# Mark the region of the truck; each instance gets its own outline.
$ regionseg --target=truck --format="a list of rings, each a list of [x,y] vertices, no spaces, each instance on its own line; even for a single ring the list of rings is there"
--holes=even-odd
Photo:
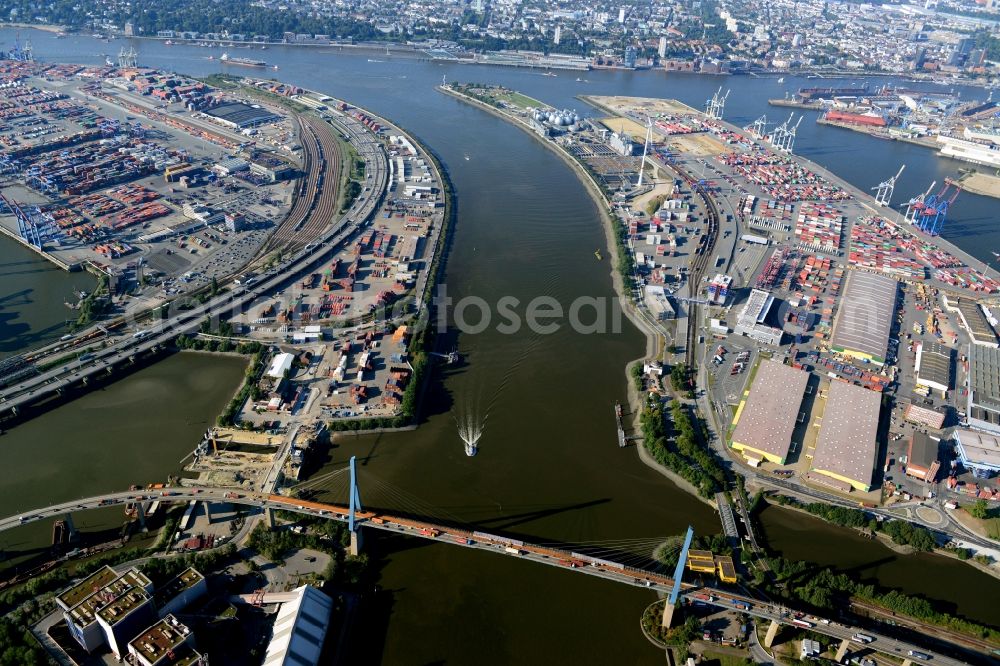
[[[229,492],[225,493],[224,497],[228,499],[238,499],[242,498],[242,495],[235,492]]]
[[[524,551],[514,547],[508,546],[504,548],[505,552],[512,555],[516,555],[520,556],[524,554]]]
[[[921,660],[926,661],[931,660],[932,656],[925,653],[914,650],[908,650],[908,656]]]
[[[867,644],[872,643],[875,639],[874,637],[858,632],[852,636],[851,640],[855,642],[863,644]]]
[[[733,606],[742,610],[746,610],[746,611],[750,610],[750,605],[742,601],[736,599],[732,599],[731,602]]]
[[[803,628],[810,628],[814,627],[814,624],[800,618],[794,618],[790,623],[794,625]]]

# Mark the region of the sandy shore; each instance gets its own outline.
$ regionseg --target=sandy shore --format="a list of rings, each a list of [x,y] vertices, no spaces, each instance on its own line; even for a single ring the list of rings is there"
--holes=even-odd
[[[56,33],[66,32],[66,28],[62,26],[47,24],[21,23],[14,22],[0,22],[0,27],[16,28],[23,29],[34,29],[47,32]]]
[[[644,396],[639,395],[628,369],[635,363],[654,358],[657,352],[657,342],[660,334],[652,330],[647,322],[640,317],[633,303],[626,297],[623,279],[615,268],[616,252],[616,243],[614,235],[614,220],[610,213],[611,206],[598,185],[580,164],[555,144],[540,137],[530,126],[487,104],[448,88],[438,86],[438,90],[479,108],[521,128],[562,159],[576,174],[598,206],[605,231],[606,249],[611,262],[610,272],[614,289],[622,304],[622,310],[631,323],[644,334],[646,345],[644,355],[626,364],[624,371],[627,388],[628,409],[632,415],[631,426],[634,433],[640,430],[640,418]],[[695,486],[679,475],[656,462],[643,445],[636,445],[637,455],[642,462],[658,472],[682,489],[715,509],[715,504],[699,494]]]

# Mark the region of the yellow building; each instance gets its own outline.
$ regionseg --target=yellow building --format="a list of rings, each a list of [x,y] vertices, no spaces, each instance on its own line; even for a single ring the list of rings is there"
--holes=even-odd
[[[737,579],[734,562],[730,556],[716,556],[715,561],[718,578],[725,583],[736,583]]]
[[[693,550],[689,550],[687,560],[687,568],[692,571],[707,573],[715,573],[716,569],[714,556],[711,551]]]
[[[759,364],[749,396],[740,403],[734,418],[731,446],[748,458],[752,456],[778,464],[785,464],[789,451],[803,397],[809,378],[809,373],[770,359],[764,359]]]

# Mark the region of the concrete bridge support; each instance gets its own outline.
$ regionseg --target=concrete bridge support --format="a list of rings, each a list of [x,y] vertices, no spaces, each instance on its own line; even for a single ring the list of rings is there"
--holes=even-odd
[[[68,542],[72,543],[78,540],[79,535],[75,527],[72,517],[72,513],[66,513],[63,519],[66,525],[67,531]]]
[[[276,519],[275,510],[269,507],[265,509],[265,514],[267,526],[272,529],[276,527]]]
[[[203,505],[206,517],[208,524],[212,524],[211,509],[211,503],[207,501],[203,501]]]
[[[353,531],[351,532],[351,536],[349,548],[349,554],[354,557],[359,556],[361,552],[363,543],[362,535],[360,527],[358,527]]]
[[[776,637],[779,629],[781,625],[776,621],[772,620],[765,637],[764,647],[771,648]]]
[[[143,532],[147,532],[148,530],[146,523],[146,517],[147,503],[143,502],[136,502],[136,517]]]
[[[844,639],[839,647],[834,660],[838,663],[842,663],[847,655],[850,645],[849,639]]]
[[[675,605],[670,603],[668,598],[665,603],[661,626],[664,628],[671,628],[674,614],[676,607]]]

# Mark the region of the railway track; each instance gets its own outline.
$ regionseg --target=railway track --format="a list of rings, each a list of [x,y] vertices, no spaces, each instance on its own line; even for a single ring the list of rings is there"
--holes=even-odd
[[[301,116],[297,118],[304,156],[305,181],[295,194],[292,209],[258,253],[262,255],[276,250],[294,251],[304,246],[319,236],[333,218],[338,195],[341,166],[340,149],[328,127],[317,119]]]
[[[675,165],[675,169],[702,199],[706,205],[708,228],[703,247],[700,254],[696,256],[689,279],[689,283],[692,287],[689,296],[694,299],[697,295],[697,289],[708,263],[708,258],[714,251],[718,233],[719,223],[718,212],[714,202],[704,189],[686,172]],[[691,302],[689,310],[686,345],[685,346],[685,361],[689,369],[695,367],[695,360],[696,338],[700,317],[700,306],[696,303]]]

